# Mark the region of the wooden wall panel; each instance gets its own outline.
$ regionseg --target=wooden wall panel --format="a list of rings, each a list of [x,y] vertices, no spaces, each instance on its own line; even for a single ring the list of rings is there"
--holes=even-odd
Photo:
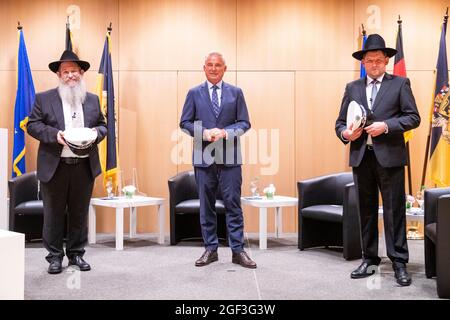
[[[0,71],[0,86],[2,93],[0,96],[0,128],[4,128],[8,129],[8,176],[10,176],[12,165],[11,167],[11,162],[13,146],[14,120],[14,109],[16,90],[16,72],[12,71]]]
[[[167,179],[176,173],[176,165],[170,157],[173,145],[169,143],[171,134],[177,127],[176,114],[177,110],[176,99],[177,95],[176,88],[177,80],[175,72],[121,72],[120,90],[122,94],[119,103],[123,109],[135,114],[135,125],[126,124],[122,126],[119,138],[121,142],[121,154],[128,153],[128,145],[135,145],[136,151],[135,163],[123,163],[122,169],[126,177],[131,178],[132,169],[137,167],[139,189],[149,196],[162,197],[168,199]],[[155,207],[139,208],[138,219],[138,231],[157,231],[157,217]],[[168,201],[166,201],[166,226],[168,231],[169,214]],[[136,137],[133,141],[130,137]]]
[[[295,115],[296,123],[296,176],[298,180],[301,180],[325,174],[349,170],[348,163],[348,150],[338,139],[335,134],[335,122],[338,115],[346,83],[355,79],[360,75],[350,71],[343,72],[296,72],[296,111]]]
[[[272,182],[276,188],[276,194],[292,196],[296,196],[295,181],[295,156],[294,147],[295,143],[294,98],[294,72],[238,72],[237,77],[237,84],[243,91],[249,111],[252,128],[242,137],[243,159],[243,179],[242,192],[244,196],[250,194],[249,187],[250,181],[259,176],[260,192]],[[256,233],[259,229],[259,217],[257,209],[250,207],[244,207],[246,231]],[[294,209],[286,207],[283,211],[283,220],[284,232],[293,232],[296,228],[296,214]],[[269,213],[270,220],[268,224],[269,232],[273,232],[274,220],[273,212]],[[275,139],[271,139],[273,131]]]
[[[2,41],[6,42],[4,56],[0,55],[0,69],[16,70],[17,36],[16,28],[18,19],[23,26],[24,34],[32,70],[48,70],[48,63],[59,59],[65,47],[65,26],[67,14],[66,10],[73,2],[66,0],[38,0],[34,1],[20,0],[6,0],[0,2],[0,9],[6,17],[0,21],[0,27],[2,31]],[[80,0],[76,4],[80,9],[80,28],[72,30],[74,49],[79,55],[81,59],[89,61],[92,69],[98,70],[107,27],[111,21],[114,27],[118,25],[118,0],[100,0],[96,1]],[[117,57],[118,50],[116,45],[118,30],[113,29],[112,35],[113,51],[113,56]],[[113,58],[113,66],[116,70],[116,63]]]
[[[120,5],[120,42],[128,44],[121,47],[120,68],[127,70],[201,70],[206,53],[213,51],[222,52],[227,58],[227,63],[230,69],[235,69],[236,31],[236,10],[235,1],[205,0],[177,0],[165,1],[161,0],[141,1],[121,0]]]
[[[359,48],[359,26],[364,23],[369,33],[378,32],[384,36],[388,45],[394,47],[397,28],[397,15],[402,14],[405,58],[407,70],[422,118],[422,123],[411,142],[413,189],[419,188],[428,127],[428,113],[433,87],[441,24],[445,8],[450,5],[450,0],[411,1],[325,0],[233,0],[227,1],[209,0],[81,0],[76,3],[81,9],[81,28],[73,30],[75,48],[83,59],[91,62],[91,69],[85,76],[89,91],[93,92],[108,24],[112,21],[112,54],[117,106],[119,110],[119,160],[126,173],[137,167],[140,186],[146,194],[168,198],[167,179],[180,171],[191,169],[191,147],[187,148],[189,161],[179,164],[171,158],[177,155],[177,130],[182,108],[188,89],[204,81],[203,58],[209,51],[217,50],[224,54],[229,69],[224,80],[242,86],[249,108],[253,129],[243,137],[247,148],[252,145],[249,141],[258,141],[262,129],[279,129],[279,172],[273,175],[261,175],[261,169],[269,167],[256,155],[256,164],[248,163],[243,166],[244,174],[243,195],[249,194],[249,181],[259,175],[261,189],[272,181],[280,193],[296,196],[297,180],[348,169],[348,148],[339,143],[334,133],[334,123],[346,83],[358,77],[359,64],[350,54]],[[17,20],[22,22],[36,91],[47,90],[57,85],[56,76],[48,70],[48,63],[59,58],[64,47],[66,10],[72,2],[65,0],[5,0],[0,2],[0,105],[0,126],[9,128],[9,152],[12,149],[13,113],[16,90]],[[157,232],[155,209],[140,209],[138,231]],[[114,215],[99,209],[98,232],[113,232],[115,223]],[[35,170],[37,141],[27,137],[27,168]],[[257,232],[259,225],[257,212],[245,207],[247,232]],[[295,210],[290,209],[284,216],[285,231],[296,232],[297,218]],[[380,7],[379,26],[375,23],[367,9],[371,4]],[[94,196],[104,196],[100,179],[96,181]],[[268,231],[273,231],[272,213]],[[392,71],[392,58],[387,71]],[[143,136],[146,144],[142,147]]]
[[[5,34],[4,36],[6,30],[13,32],[14,28],[12,25],[9,29],[6,26],[7,16],[7,12],[5,9],[5,4],[0,2],[0,30],[2,30],[1,37],[2,35],[2,41],[0,41],[0,71],[7,69],[8,63],[8,59],[14,55],[8,53],[13,51],[13,40],[6,41]],[[16,37],[16,44],[17,42],[17,36]],[[8,48],[11,47],[11,49]],[[17,35],[17,31],[16,34]]]
[[[353,48],[353,38],[350,31],[353,27],[352,21],[353,15],[353,1],[347,0],[306,1],[276,0],[261,1],[257,0],[243,0],[238,2],[238,31],[237,35],[238,69],[252,70],[344,70],[352,67],[352,62],[345,58],[348,54],[345,49],[349,51]]]
[[[450,6],[450,1],[446,0],[432,0],[425,2],[418,0],[401,0],[397,1],[383,0],[378,0],[375,2],[367,0],[355,1],[355,6],[354,10],[355,14],[354,20],[355,26],[355,38],[358,38],[358,27],[364,22],[368,34],[375,33],[381,34],[386,41],[386,45],[395,48],[398,23],[397,25],[398,15],[400,15],[402,20],[403,45],[407,70],[430,70],[435,69],[441,28],[446,7]],[[390,66],[393,66],[394,59],[391,59]]]

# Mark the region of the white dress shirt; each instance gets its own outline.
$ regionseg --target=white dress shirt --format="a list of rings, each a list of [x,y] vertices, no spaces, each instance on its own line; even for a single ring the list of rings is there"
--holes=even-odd
[[[74,128],[84,127],[84,115],[82,105],[80,102],[76,106],[72,106],[68,103],[62,100],[64,117],[65,129]],[[79,156],[72,152],[68,146],[64,146],[60,157],[88,157],[88,155],[83,156]]]
[[[367,75],[366,87],[366,91],[367,103],[370,110],[372,110],[372,106],[374,101],[372,101],[372,98],[371,98],[373,86],[372,82],[374,79],[368,76]],[[384,77],[384,73],[383,75],[377,78],[376,80],[378,81],[376,84],[377,89],[377,93],[379,92],[381,85],[381,83]],[[369,134],[368,136],[367,143],[367,145],[373,145],[372,138]]]

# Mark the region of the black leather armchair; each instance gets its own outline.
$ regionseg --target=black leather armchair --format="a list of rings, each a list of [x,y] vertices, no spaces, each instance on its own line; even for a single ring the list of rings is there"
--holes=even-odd
[[[194,240],[203,240],[201,232],[199,213],[200,207],[200,203],[195,178],[194,171],[186,171],[178,174],[168,180],[170,200],[170,244],[175,245],[181,240],[187,239]],[[225,208],[219,189],[216,203],[217,223],[217,231],[219,240],[227,242],[227,234],[225,216]]]
[[[425,204],[424,222],[425,226],[424,231],[425,235],[424,240],[425,266],[426,278],[436,277],[437,287],[437,293],[440,298],[450,298],[450,231],[450,188],[425,189],[425,197],[424,206]]]
[[[361,236],[359,220],[359,213],[357,203],[356,190],[353,181],[352,173],[348,172],[322,176],[298,182],[297,184],[299,197],[298,214],[298,248],[302,250],[313,247],[326,246],[336,246],[343,247],[343,255],[345,259],[349,260],[361,258],[362,254],[361,243]]]
[[[29,172],[11,179],[8,182],[10,196],[9,209],[9,230],[25,234],[25,239],[28,241],[34,239],[42,239],[43,219],[43,204],[38,187],[38,181],[36,176],[36,172]]]

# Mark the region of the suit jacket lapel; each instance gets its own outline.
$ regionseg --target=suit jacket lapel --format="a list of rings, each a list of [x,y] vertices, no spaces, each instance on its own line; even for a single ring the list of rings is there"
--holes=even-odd
[[[359,101],[356,101],[363,105],[367,112],[369,109],[367,102],[366,87],[366,79],[368,78],[361,78],[359,81],[358,85],[359,89],[358,91],[359,97],[358,96]]]
[[[88,120],[89,118],[89,112],[88,107],[87,96],[86,99],[84,103],[82,104],[84,123],[83,122],[84,127],[90,127],[90,124]]]
[[[208,84],[205,80],[203,87],[201,91],[202,97],[205,102],[209,107],[209,109],[213,116],[215,117],[214,111],[213,110],[211,98],[209,92]]]
[[[59,126],[61,130],[65,131],[65,125],[63,107],[62,102],[57,89],[54,89],[53,96],[52,94],[51,101],[51,105]]]
[[[217,118],[218,119],[219,119],[221,115],[225,105],[226,100],[227,102],[228,85],[223,81],[222,81],[221,95],[220,104],[220,109],[219,114]]]
[[[374,105],[373,106],[372,111],[374,111],[379,105],[385,94],[388,90],[391,84],[390,80],[392,79],[392,76],[386,73],[385,74],[384,78],[383,76],[383,80],[381,83],[380,89],[376,96]]]

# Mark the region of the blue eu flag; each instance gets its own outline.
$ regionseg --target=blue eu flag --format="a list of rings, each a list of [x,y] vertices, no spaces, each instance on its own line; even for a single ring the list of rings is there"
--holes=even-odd
[[[14,112],[14,139],[12,161],[12,177],[19,176],[26,172],[25,157],[26,148],[25,147],[25,133],[28,120],[28,116],[31,111],[35,98],[35,92],[26,48],[23,33],[21,29],[18,32],[19,37],[18,60],[17,91]]]

